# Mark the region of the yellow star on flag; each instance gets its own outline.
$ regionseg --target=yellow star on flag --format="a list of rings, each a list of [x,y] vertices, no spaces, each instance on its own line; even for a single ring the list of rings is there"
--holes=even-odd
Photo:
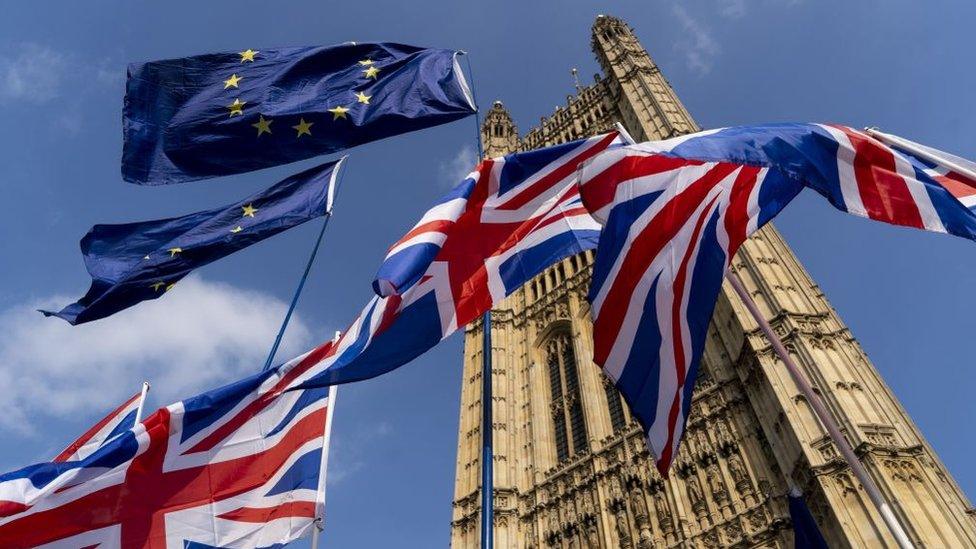
[[[242,207],[243,212],[241,217],[249,217],[254,218],[254,214],[259,210],[253,207],[253,204],[249,204]]]
[[[307,135],[311,136],[310,128],[314,123],[305,122],[304,118],[301,118],[299,124],[291,127],[297,131],[296,138],[300,138],[303,135]]]
[[[232,117],[235,115],[243,115],[243,106],[247,103],[242,101],[238,98],[236,98],[233,103],[228,106],[230,110],[230,116]]]
[[[358,92],[356,95],[358,103],[369,104],[369,100],[371,99],[371,96],[366,95],[362,92]]]
[[[241,232],[244,229],[239,225],[229,231],[234,234]]]
[[[369,66],[373,64],[375,62],[368,58],[357,62],[361,65],[364,66]]]
[[[162,287],[167,286],[165,282],[160,281],[155,283],[150,286],[154,291],[158,292]]]
[[[179,247],[176,247],[168,249],[168,252],[171,254],[171,258],[178,254],[178,253],[182,253],[183,249]]]
[[[175,283],[171,283],[166,286],[165,291],[170,291],[174,286],[175,288],[176,283],[174,282]]]
[[[233,74],[230,78],[224,81],[224,89],[227,89],[231,87],[238,88],[238,84],[243,78]]]
[[[366,78],[371,78],[375,80],[379,72],[379,69],[373,66],[369,66],[366,70],[363,71]]]
[[[350,109],[340,106],[338,106],[327,111],[333,113],[334,117],[333,120],[336,120],[340,118],[347,118],[346,114]]]
[[[255,56],[259,51],[248,49],[238,53],[241,57],[241,63],[248,62],[254,62]]]
[[[270,125],[273,121],[273,119],[265,119],[263,115],[259,115],[259,121],[251,126],[257,129],[257,137],[259,137],[264,133],[271,134]]]

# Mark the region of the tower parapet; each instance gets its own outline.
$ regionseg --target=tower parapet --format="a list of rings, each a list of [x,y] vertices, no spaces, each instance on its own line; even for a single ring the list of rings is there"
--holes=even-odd
[[[519,150],[520,144],[518,130],[509,113],[500,100],[495,102],[486,115],[481,128],[481,138],[485,153],[489,158],[499,156]]]
[[[657,66],[640,43],[630,26],[621,19],[601,14],[593,24],[591,46],[609,84],[609,93],[618,105],[623,122],[636,140],[664,139],[683,134],[698,131],[699,128]]]

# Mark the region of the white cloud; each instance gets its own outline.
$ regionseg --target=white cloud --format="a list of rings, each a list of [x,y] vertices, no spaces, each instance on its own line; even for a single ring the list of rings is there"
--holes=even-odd
[[[719,13],[726,18],[735,19],[744,16],[746,12],[746,0],[718,0],[719,8]]]
[[[45,45],[34,43],[23,43],[6,53],[0,52],[0,104],[43,105],[57,100],[60,104],[58,109],[46,109],[54,128],[61,134],[73,137],[80,135],[85,126],[87,109],[83,106],[97,96],[101,97],[111,90],[120,96],[124,93],[125,77],[125,67],[109,58],[91,59],[72,52],[62,52]]]
[[[19,100],[37,103],[42,103],[53,99],[59,95],[64,74],[69,65],[65,55],[46,46],[26,42],[6,56],[0,56],[0,98],[7,100]]]
[[[31,426],[39,420],[63,419],[78,414],[94,416],[107,412],[137,390],[142,380],[148,379],[153,385],[148,409],[153,409],[224,384],[261,369],[286,309],[286,303],[269,295],[191,276],[162,298],[141,304],[105,319],[72,327],[58,318],[45,318],[34,309],[61,307],[72,300],[58,295],[32,303],[22,303],[0,311],[0,395],[0,430],[27,436],[34,434]],[[307,350],[315,342],[307,325],[298,316],[292,318],[276,363]]]
[[[366,456],[371,454],[370,445],[392,433],[392,427],[388,422],[383,421],[371,426],[359,426],[352,432],[352,436],[348,438],[334,436],[330,443],[330,454],[326,481],[328,485],[334,485],[343,481],[363,469],[366,465]]]
[[[702,76],[711,70],[713,58],[720,52],[720,47],[707,27],[692,16],[680,5],[673,5],[672,11],[684,30],[686,39],[679,42],[676,47],[684,52],[688,66],[695,72]]]
[[[452,188],[461,182],[471,172],[478,162],[477,154],[472,146],[468,145],[463,145],[452,159],[446,161],[442,161],[439,166],[440,178],[445,188]]]
[[[59,128],[69,135],[76,136],[82,131],[84,122],[82,114],[80,111],[72,109],[65,113],[58,115],[54,121],[58,128]]]
[[[103,59],[94,70],[95,82],[106,87],[114,87],[123,90],[126,79],[126,67],[117,65],[108,59]]]

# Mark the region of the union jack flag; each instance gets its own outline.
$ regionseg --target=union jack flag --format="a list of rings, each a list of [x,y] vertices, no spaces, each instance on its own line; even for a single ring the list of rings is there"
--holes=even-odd
[[[108,415],[98,422],[80,437],[68,446],[51,461],[55,462],[78,461],[92,454],[96,449],[117,436],[129,430],[135,425],[138,412],[143,404],[145,393],[141,390],[131,397]],[[145,384],[146,390],[149,384]]]
[[[418,224],[391,247],[375,278],[374,287],[377,294],[338,342],[337,351],[324,366],[322,374],[305,386],[345,383],[370,378],[404,365],[477,317],[553,263],[565,257],[595,247],[600,228],[581,204],[576,176],[579,164],[612,146],[623,144],[615,132],[547,148],[485,160],[463,181],[424,215]]]
[[[290,390],[309,376],[310,370],[334,349],[328,344],[311,353],[221,388],[161,408],[139,424],[111,440],[80,461],[42,463],[0,476],[0,547],[95,547],[152,548],[277,547],[310,531],[324,504],[324,456],[327,451],[335,389]]]
[[[614,381],[643,427],[661,473],[665,475],[678,449],[690,407],[693,388],[707,330],[725,272],[735,252],[747,237],[777,214],[805,185],[818,191],[839,209],[873,219],[976,239],[976,215],[969,209],[976,194],[976,180],[965,173],[973,164],[930,148],[922,157],[849,127],[813,124],[780,124],[720,129],[603,152],[581,168],[582,202],[603,226],[589,296],[594,324],[594,358]],[[964,167],[953,172],[945,164]]]

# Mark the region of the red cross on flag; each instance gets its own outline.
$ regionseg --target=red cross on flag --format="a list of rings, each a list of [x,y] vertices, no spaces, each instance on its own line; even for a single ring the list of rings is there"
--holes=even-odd
[[[309,376],[313,367],[334,350],[327,344],[277,368],[266,370],[238,382],[162,408],[80,461],[40,463],[0,476],[0,547],[95,547],[151,548],[266,547],[289,542],[310,532],[324,505],[324,475],[335,390],[327,388],[288,391]]]

